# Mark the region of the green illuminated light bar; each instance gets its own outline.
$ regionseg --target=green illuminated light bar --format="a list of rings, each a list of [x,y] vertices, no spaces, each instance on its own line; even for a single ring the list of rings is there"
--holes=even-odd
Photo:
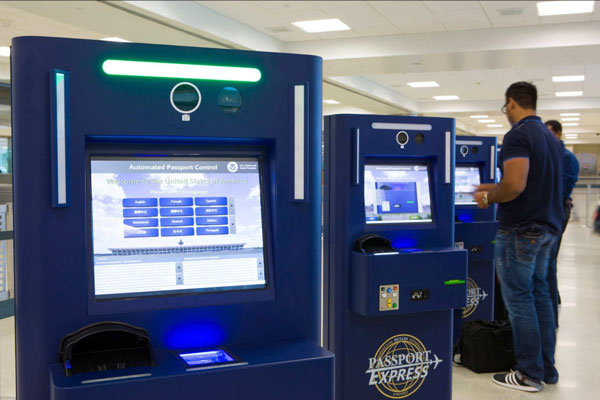
[[[446,285],[454,285],[465,284],[465,280],[454,279],[452,280],[448,280],[443,283]]]
[[[106,74],[111,75],[165,78],[175,78],[209,80],[247,82],[258,82],[261,78],[261,71],[255,68],[219,66],[192,64],[185,64],[154,62],[119,60],[108,59],[102,65],[102,69]]]

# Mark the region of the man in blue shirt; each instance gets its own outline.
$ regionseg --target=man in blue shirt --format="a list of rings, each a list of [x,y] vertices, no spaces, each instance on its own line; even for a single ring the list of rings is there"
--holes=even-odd
[[[495,238],[495,251],[496,267],[504,300],[512,327],[515,353],[517,364],[510,372],[493,375],[493,382],[502,386],[530,392],[542,391],[543,383],[552,384],[558,381],[558,372],[553,364],[556,341],[556,325],[550,297],[547,276],[550,257],[559,232],[562,228],[563,213],[562,202],[562,150],[559,143],[546,128],[540,118],[536,116],[537,88],[528,82],[518,82],[511,85],[505,93],[505,104],[502,108],[513,128],[504,137],[499,160],[502,176],[500,183],[480,185],[474,195],[479,207],[485,208],[494,203],[498,203],[499,228]]]
[[[559,325],[558,320],[558,306],[560,303],[560,297],[557,284],[557,259],[563,234],[566,229],[570,217],[573,204],[571,196],[573,190],[578,179],[579,169],[579,163],[574,154],[565,147],[562,138],[562,124],[555,120],[549,120],[544,123],[548,129],[557,139],[561,145],[564,157],[563,162],[563,204],[564,216],[562,228],[553,252],[548,274],[548,279],[550,287],[550,294],[553,305],[557,326]]]

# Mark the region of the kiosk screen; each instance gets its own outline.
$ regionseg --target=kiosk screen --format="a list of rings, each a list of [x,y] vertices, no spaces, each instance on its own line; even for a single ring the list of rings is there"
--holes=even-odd
[[[96,300],[205,292],[257,289],[267,288],[262,210],[260,168],[258,158],[225,159],[221,158],[141,157],[92,157],[90,162],[94,293]]]
[[[455,205],[472,205],[476,204],[473,195],[475,190],[480,184],[480,171],[478,167],[470,166],[457,166],[455,170]]]
[[[364,188],[366,220],[367,224],[388,223],[407,223],[432,222],[431,197],[430,192],[428,167],[424,165],[376,165],[365,165]]]

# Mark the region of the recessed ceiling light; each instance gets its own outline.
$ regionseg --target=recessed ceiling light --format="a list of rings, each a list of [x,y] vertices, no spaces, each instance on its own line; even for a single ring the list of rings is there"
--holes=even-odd
[[[292,22],[293,25],[297,27],[306,32],[311,33],[327,32],[348,30],[352,29],[344,23],[340,19],[334,18],[336,19],[328,19],[316,20],[302,21]]]
[[[594,11],[594,1],[544,1],[542,2],[537,2],[538,14],[540,16],[565,15],[570,14],[590,13]]]
[[[580,116],[580,113],[561,113],[560,116],[563,117],[576,116]]]
[[[491,123],[496,122],[495,119],[480,119],[482,120],[478,120],[478,122],[483,123]]]
[[[433,81],[426,81],[422,82],[409,82],[407,83],[410,87],[417,88],[436,87],[439,87],[439,84],[437,82]]]
[[[586,80],[584,75],[566,75],[564,76],[553,76],[552,79],[553,82],[577,82]]]
[[[117,37],[105,37],[107,38],[103,38],[100,40],[106,41],[119,42],[130,43],[130,41]]]
[[[561,121],[578,121],[581,119],[578,117],[569,117],[565,118],[561,118]]]
[[[565,134],[565,137],[570,138],[577,138],[578,136],[578,134]]]
[[[469,117],[475,119],[487,118],[489,116],[487,115],[473,115]]]
[[[459,96],[455,95],[444,95],[440,96],[433,96],[434,99],[439,101],[458,100],[459,98]]]
[[[504,126],[501,124],[488,124],[487,127],[494,128],[498,128]]]
[[[10,55],[10,47],[6,46],[1,46],[0,49],[0,56],[7,57],[11,56]]]
[[[555,95],[558,97],[572,97],[581,96],[583,95],[583,91],[567,91],[563,92],[555,92]]]
[[[579,126],[579,123],[575,122],[570,123],[572,122],[568,123],[564,123],[561,125],[566,126]]]
[[[340,104],[339,102],[335,100],[327,99],[328,100],[323,100],[323,103],[330,104]]]

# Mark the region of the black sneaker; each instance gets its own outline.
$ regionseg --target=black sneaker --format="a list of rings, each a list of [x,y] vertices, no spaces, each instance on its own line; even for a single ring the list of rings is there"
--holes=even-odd
[[[523,391],[532,392],[540,392],[543,388],[543,384],[539,383],[527,378],[518,371],[512,371],[507,373],[495,374],[491,380],[498,385],[519,390]]]

